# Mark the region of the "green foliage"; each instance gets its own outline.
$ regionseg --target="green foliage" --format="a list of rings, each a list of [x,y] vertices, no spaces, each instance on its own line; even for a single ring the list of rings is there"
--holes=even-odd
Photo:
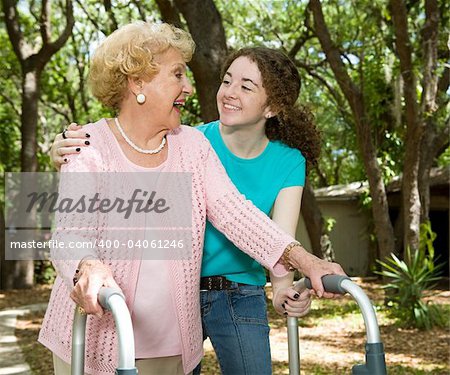
[[[324,217],[324,226],[326,233],[330,233],[333,229],[333,228],[336,223],[336,219],[335,219],[332,217]]]
[[[447,147],[447,148],[440,156],[437,161],[438,166],[441,167],[449,166],[450,164],[450,147]]]
[[[34,271],[35,282],[38,284],[53,284],[54,281],[56,277],[56,272],[52,265],[51,261],[49,260],[44,260],[42,261],[35,261],[34,263],[35,267],[34,268],[35,273]]]
[[[406,326],[411,326],[423,329],[430,329],[435,325],[443,325],[441,313],[437,307],[426,303],[423,299],[423,295],[424,291],[435,287],[437,282],[441,279],[438,275],[442,264],[435,265],[435,260],[433,242],[437,235],[432,232],[430,223],[426,223],[421,225],[419,249],[413,250],[406,248],[404,260],[399,259],[395,254],[391,254],[385,261],[376,260],[382,267],[382,271],[377,273],[390,279],[390,282],[383,287],[393,292],[387,305],[392,308],[392,313],[400,322]]]
[[[0,71],[0,80],[2,85],[2,89],[0,93],[0,128],[0,173],[7,171],[17,171],[20,165],[20,150],[21,146],[20,139],[20,108],[19,104],[21,99],[20,94],[20,66],[18,65],[5,29],[0,26],[0,44],[2,47],[0,50],[0,56],[2,63],[2,68]]]

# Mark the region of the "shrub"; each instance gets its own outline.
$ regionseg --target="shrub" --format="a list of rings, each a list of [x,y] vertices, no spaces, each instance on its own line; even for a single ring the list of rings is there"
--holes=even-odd
[[[435,233],[432,232],[430,223],[421,224],[420,243],[419,249],[411,251],[408,247],[405,252],[404,260],[399,259],[394,253],[384,261],[376,260],[382,267],[382,271],[375,272],[390,279],[390,282],[383,287],[393,292],[389,296],[388,306],[392,307],[391,311],[394,317],[397,318],[400,324],[421,329],[429,329],[436,325],[444,325],[443,315],[438,307],[425,302],[423,299],[423,291],[434,288],[441,278],[439,274],[442,264],[435,264],[435,260],[433,242],[436,237]]]

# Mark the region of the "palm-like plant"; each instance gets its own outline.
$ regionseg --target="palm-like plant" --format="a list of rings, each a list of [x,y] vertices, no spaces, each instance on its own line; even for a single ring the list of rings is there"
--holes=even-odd
[[[376,273],[390,279],[390,282],[383,287],[394,292],[390,296],[391,306],[394,306],[393,315],[400,319],[401,323],[408,326],[413,326],[422,329],[429,329],[433,326],[442,323],[442,319],[437,308],[423,301],[423,291],[434,288],[441,278],[439,274],[442,264],[435,265],[433,242],[436,236],[431,230],[431,225],[428,223],[421,226],[421,244],[418,250],[411,251],[408,247],[405,252],[404,260],[399,259],[396,255],[391,253],[390,257],[384,261],[376,260],[382,267],[382,271]]]

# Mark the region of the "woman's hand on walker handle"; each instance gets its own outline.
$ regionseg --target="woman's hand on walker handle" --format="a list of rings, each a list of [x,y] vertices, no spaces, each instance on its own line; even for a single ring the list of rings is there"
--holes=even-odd
[[[120,290],[120,288],[113,278],[110,268],[104,264],[100,260],[90,259],[81,262],[77,275],[78,280],[74,286],[70,296],[75,303],[84,309],[87,314],[93,314],[100,318],[103,316],[104,312],[97,299],[99,291],[102,287],[108,287]]]
[[[78,125],[75,123],[71,123],[67,129],[62,133],[57,134],[52,145],[50,152],[50,157],[54,167],[59,170],[61,166],[69,161],[67,155],[73,154],[77,154],[81,152],[83,147],[87,147],[90,143],[89,139],[90,135],[84,131],[83,132],[82,126]]]
[[[289,258],[289,264],[300,272],[305,276],[310,278],[314,294],[319,297],[330,298],[334,298],[341,295],[335,293],[325,292],[321,278],[326,275],[333,274],[347,276],[343,269],[339,264],[323,260],[305,250],[301,245],[297,245],[290,251]]]

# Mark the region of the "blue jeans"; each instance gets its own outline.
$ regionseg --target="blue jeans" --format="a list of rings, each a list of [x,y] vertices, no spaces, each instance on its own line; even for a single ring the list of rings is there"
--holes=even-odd
[[[209,336],[216,353],[220,366],[223,375],[272,375],[269,336],[269,328],[267,316],[267,309],[264,288],[260,286],[238,284],[233,282],[232,289],[217,291],[200,291],[203,334],[205,340]],[[193,371],[194,375],[200,374],[201,364]]]

